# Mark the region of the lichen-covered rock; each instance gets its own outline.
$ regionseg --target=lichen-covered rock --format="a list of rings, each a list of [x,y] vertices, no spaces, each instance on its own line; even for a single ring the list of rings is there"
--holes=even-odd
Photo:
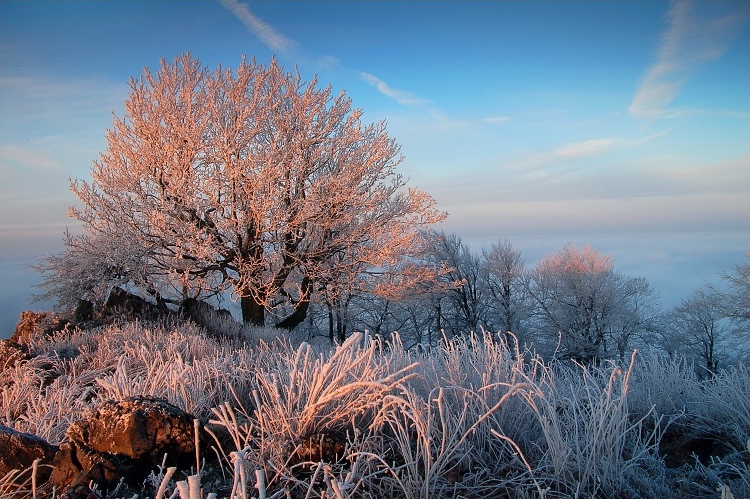
[[[99,453],[106,453],[127,457],[137,462],[139,466],[149,470],[162,462],[163,456],[167,452],[169,464],[180,467],[190,466],[195,458],[194,416],[162,400],[144,397],[131,397],[118,402],[109,401],[102,404],[87,418],[76,422],[68,429],[67,436],[71,442]]]
[[[36,459],[40,459],[42,464],[50,464],[57,451],[57,447],[37,436],[26,433],[22,433],[8,427],[0,425],[0,478],[13,470],[28,470]],[[49,478],[51,470],[48,466],[39,466],[37,472],[37,483],[46,482]],[[17,484],[30,477],[30,473],[19,477]]]

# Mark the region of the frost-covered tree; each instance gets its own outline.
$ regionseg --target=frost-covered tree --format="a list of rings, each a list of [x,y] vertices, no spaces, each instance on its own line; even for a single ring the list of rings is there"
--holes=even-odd
[[[673,356],[683,356],[695,361],[699,375],[714,374],[721,368],[733,363],[750,361],[750,263],[746,263],[735,265],[732,272],[724,272],[720,276],[724,286],[707,283],[703,286],[694,290],[665,316],[664,325],[657,339],[661,344],[661,348]]]
[[[268,311],[278,318],[277,327],[292,328],[305,319],[312,294],[329,282],[379,275],[376,291],[388,292],[384,283],[406,287],[428,276],[425,271],[411,269],[404,262],[421,248],[420,229],[445,218],[427,193],[406,188],[406,179],[395,172],[401,158],[398,144],[388,136],[384,122],[366,125],[344,92],[332,96],[331,87],[318,88],[316,78],[305,84],[298,73],[285,72],[274,60],[267,66],[243,60],[236,71],[220,68],[210,72],[187,53],[171,63],[163,61],[156,75],[145,69],[139,79],[131,79],[125,117],[115,117],[107,136],[108,148],[93,165],[91,182],[73,181],[72,189],[84,205],[70,213],[82,221],[91,238],[124,238],[143,251],[143,265],[150,274],[169,281],[170,286],[161,285],[155,292],[168,293],[172,286],[196,295],[195,289],[228,289],[240,302],[244,321],[264,325]]]
[[[557,357],[590,363],[605,357],[614,357],[617,351],[627,349],[630,338],[641,330],[646,324],[637,305],[642,303],[649,288],[637,278],[632,278],[615,271],[613,260],[587,247],[580,249],[567,244],[561,251],[540,261],[526,276],[526,287],[536,304],[535,311],[540,335],[540,347],[555,351]],[[608,338],[615,338],[616,350],[612,350],[607,344]]]
[[[432,246],[430,258],[436,267],[440,265],[447,268],[447,272],[443,275],[442,279],[445,285],[444,299],[436,304],[445,330],[450,330],[454,335],[478,330],[486,325],[486,316],[487,308],[486,304],[487,294],[481,259],[466,246],[456,234],[446,234],[442,231],[431,234]]]
[[[616,356],[620,361],[624,361],[636,343],[645,348],[653,348],[649,341],[658,331],[662,324],[663,314],[660,309],[658,293],[651,287],[649,282],[644,277],[627,277],[621,274],[617,274],[618,286],[618,300],[616,309],[612,317],[612,321],[605,338],[605,351],[608,357]]]
[[[62,253],[45,256],[35,268],[42,274],[43,278],[39,287],[45,290],[34,297],[37,301],[46,300],[54,300],[56,310],[70,310],[76,307],[79,300],[85,300],[101,306],[114,286],[137,286],[160,302],[160,297],[156,291],[157,286],[164,284],[164,280],[144,265],[147,255],[147,250],[133,243],[131,239],[114,234],[106,236],[76,235],[66,232],[64,239],[65,249]]]
[[[727,284],[727,289],[724,295],[725,314],[731,319],[733,328],[733,336],[738,346],[738,359],[750,367],[750,252],[746,262],[735,266],[733,273],[726,273],[721,276]]]
[[[726,352],[722,352],[731,340],[729,324],[721,305],[722,295],[711,288],[700,288],[695,290],[671,311],[669,318],[670,327],[669,331],[673,339],[679,348],[678,353],[687,355],[692,358],[697,360],[704,373],[715,374],[720,365],[721,353],[726,360]]]
[[[508,240],[501,240],[491,246],[490,250],[483,250],[483,263],[487,288],[491,298],[488,303],[491,313],[493,329],[504,332],[513,332],[519,339],[523,340],[527,323],[533,312],[533,303],[524,284],[525,262],[520,252],[514,248]]]
[[[726,315],[732,321],[734,328],[734,334],[743,341],[746,346],[746,351],[750,342],[750,252],[745,263],[736,265],[731,273],[723,273],[721,276],[726,285],[726,289],[722,294],[722,306]]]

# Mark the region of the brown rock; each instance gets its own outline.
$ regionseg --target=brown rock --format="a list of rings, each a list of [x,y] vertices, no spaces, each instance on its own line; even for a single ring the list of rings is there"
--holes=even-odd
[[[109,401],[99,406],[90,417],[76,422],[68,430],[67,435],[71,442],[99,453],[107,453],[127,457],[137,462],[139,468],[149,470],[162,462],[163,455],[167,452],[169,464],[181,467],[189,467],[195,460],[194,421],[193,416],[162,400],[144,397],[131,397],[119,402]]]
[[[316,434],[303,440],[296,450],[296,454],[290,460],[294,463],[308,461],[316,462],[321,461],[332,463],[338,462],[344,456],[346,448],[346,437],[342,435],[328,434]]]
[[[37,436],[26,433],[22,433],[8,427],[0,425],[0,478],[13,470],[26,470],[32,467],[34,460],[41,459],[41,464],[50,464],[58,448]],[[37,472],[37,483],[44,483],[50,478],[51,469],[47,466],[39,466]],[[25,481],[31,474],[25,474],[20,477],[20,481]]]
[[[69,321],[63,319],[56,314],[49,312],[37,312],[25,311],[21,313],[20,319],[13,334],[9,341],[26,346],[32,339],[42,336],[48,336],[54,333],[62,330],[68,325]]]
[[[669,427],[660,440],[658,448],[659,452],[663,457],[665,465],[672,468],[678,468],[687,464],[693,464],[696,458],[704,465],[709,465],[713,457],[723,458],[732,452],[731,446],[727,443],[732,439],[716,432],[703,432],[674,425]]]
[[[167,453],[167,464],[186,469],[194,463],[195,455],[193,416],[162,400],[144,397],[131,397],[119,402],[111,401],[105,402],[86,418],[72,424],[66,434],[69,441],[61,445],[53,461],[54,470],[51,477],[52,483],[65,493],[65,498],[86,497],[88,486],[92,481],[102,490],[112,491],[121,482],[135,486],[139,484],[162,462],[164,454]]]
[[[192,298],[188,298],[182,302],[181,309],[182,315],[186,318],[205,329],[210,336],[219,337],[231,337],[233,334],[232,327],[226,328],[221,325],[237,325],[232,317],[231,312],[225,309],[218,309],[203,301]]]
[[[79,323],[93,320],[94,314],[94,306],[92,302],[87,300],[79,299],[76,308],[74,312],[73,318],[74,322]]]
[[[55,455],[52,463],[53,469],[51,476],[52,485],[71,493],[76,489],[94,482],[103,490],[111,490],[118,485],[121,479],[128,481],[136,481],[140,476],[136,467],[132,461],[125,457],[107,454],[102,454],[72,442],[68,442],[60,445],[59,449]]]
[[[112,289],[104,307],[104,315],[123,317],[127,319],[157,319],[161,314],[158,306],[149,302],[137,295],[131,293],[118,287]]]

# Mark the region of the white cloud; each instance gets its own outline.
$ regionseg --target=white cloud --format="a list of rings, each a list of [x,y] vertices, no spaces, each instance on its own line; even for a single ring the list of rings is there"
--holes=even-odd
[[[338,58],[334,56],[330,55],[326,55],[315,59],[315,64],[319,67],[327,69],[337,67],[341,64]]]
[[[522,171],[526,178],[539,180],[560,174],[560,165],[575,165],[579,160],[606,155],[613,152],[625,149],[633,148],[669,133],[667,131],[638,138],[606,137],[566,143],[552,150],[544,151],[531,151],[510,164],[510,170]],[[583,168],[583,163],[578,166]]]
[[[630,114],[636,117],[651,119],[677,116],[679,112],[665,109],[677,96],[690,77],[692,72],[696,67],[721,57],[728,49],[736,29],[748,21],[748,11],[744,9],[718,18],[699,15],[693,15],[693,4],[686,0],[675,0],[668,16],[668,26],[660,45],[655,63],[647,71],[629,108]]]
[[[110,121],[112,108],[123,102],[128,88],[126,83],[115,83],[95,77],[66,80],[51,80],[39,77],[30,76],[26,77],[0,77],[0,108],[5,116],[12,117],[16,125],[19,120],[52,120],[66,114],[71,121],[81,116],[83,121],[90,121],[93,114],[103,113]]]
[[[417,97],[407,92],[391,88],[386,82],[367,72],[360,72],[359,74],[362,79],[369,84],[388,97],[393,99],[400,104],[410,106],[425,104],[428,101]]]
[[[244,24],[262,42],[269,48],[282,54],[288,55],[296,47],[296,43],[284,36],[251,12],[247,4],[236,0],[216,0]],[[424,105],[430,102],[405,91],[394,89],[381,79],[370,73],[359,71],[359,76],[367,83],[375,88],[381,93],[394,100],[401,105],[412,106]],[[339,66],[340,62],[334,55],[326,55],[312,59],[315,64],[322,68],[329,68]]]
[[[293,41],[285,37],[269,25],[252,13],[246,4],[235,0],[218,0],[224,7],[235,15],[242,23],[246,25],[253,34],[263,43],[272,50],[285,54],[289,52],[295,45]]]

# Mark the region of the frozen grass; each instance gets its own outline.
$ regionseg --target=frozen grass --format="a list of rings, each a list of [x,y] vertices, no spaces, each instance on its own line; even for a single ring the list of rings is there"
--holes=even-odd
[[[600,368],[538,367],[537,372],[541,374],[536,384],[536,391],[526,398],[541,429],[542,439],[539,448],[544,449],[535,468],[546,483],[551,483],[555,491],[567,497],[598,496],[612,497],[619,493],[631,497],[664,496],[665,490],[657,490],[659,485],[643,479],[651,473],[659,473],[662,466],[657,454],[658,428],[650,428],[645,423],[653,412],[635,413],[629,409],[629,390],[636,357],[634,352],[630,365],[624,368],[613,366]]]
[[[204,480],[203,489],[234,497],[368,498],[525,497],[635,498],[640,497],[749,497],[750,375],[744,366],[721,372],[716,378],[700,381],[685,363],[634,354],[629,364],[592,367],[544,363],[532,353],[513,350],[497,335],[486,333],[445,340],[441,348],[428,352],[407,351],[396,335],[384,340],[357,333],[333,350],[271,338],[269,331],[248,331],[233,324],[231,334],[210,337],[191,323],[120,324],[89,331],[65,331],[31,346],[37,356],[2,373],[1,424],[42,436],[55,444],[63,440],[66,427],[101,401],[139,394],[163,398],[200,418],[215,435],[215,451],[227,476],[224,485]],[[669,467],[659,445],[664,436],[714,438],[724,450],[721,456],[695,457]],[[171,494],[197,495],[197,477],[178,485],[160,471],[141,497]],[[0,480],[0,495],[12,495],[11,476]],[[32,497],[29,480],[16,497]]]

